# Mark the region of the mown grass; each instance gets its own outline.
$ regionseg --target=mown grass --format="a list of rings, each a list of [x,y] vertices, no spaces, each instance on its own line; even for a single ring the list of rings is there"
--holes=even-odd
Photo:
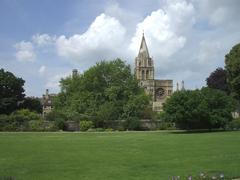
[[[135,180],[163,180],[175,175],[181,177],[191,175],[196,175],[202,172],[208,172],[210,173],[221,172],[230,177],[235,177],[240,176],[240,132],[223,132],[201,133],[173,133],[166,131],[160,132],[134,132],[100,133],[0,133],[0,179],[6,177],[13,177],[17,180],[52,179],[73,179],[90,180],[99,179],[106,180],[110,179]]]

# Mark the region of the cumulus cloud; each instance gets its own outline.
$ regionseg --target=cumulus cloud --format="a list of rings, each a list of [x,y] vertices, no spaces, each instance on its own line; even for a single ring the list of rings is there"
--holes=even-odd
[[[187,40],[187,39],[184,35],[185,30],[192,26],[194,22],[194,18],[193,16],[195,11],[193,5],[184,1],[175,1],[175,3],[170,3],[170,0],[163,8],[156,11],[154,11],[141,22],[137,25],[136,32],[134,36],[131,41],[129,48],[131,50],[136,54],[138,50],[143,30],[145,32],[147,39],[149,48],[153,54],[159,58],[167,58],[169,57],[180,49],[183,48]]]
[[[42,65],[39,69],[38,71],[40,75],[43,75],[46,71],[46,66]]]
[[[39,46],[45,46],[51,44],[53,44],[55,42],[56,38],[56,36],[51,36],[47,34],[37,34],[33,35],[32,39],[33,43],[34,43]]]
[[[15,46],[14,46],[16,49],[17,50],[16,55],[15,55],[18,61],[27,62],[31,62],[35,61],[36,55],[34,51],[34,48],[31,42],[28,42],[22,41],[20,42],[15,44]]]
[[[212,1],[206,0],[196,1],[196,5],[199,6],[199,12],[202,18],[206,18],[208,20],[209,24],[214,26],[218,26],[218,28],[222,28],[235,27],[240,25],[239,13],[240,1],[238,0],[210,0]]]
[[[46,86],[44,87],[49,88],[55,91],[60,89],[59,88],[60,83],[59,83],[61,79],[66,77],[70,75],[71,72],[66,72],[68,73],[62,73],[56,74],[51,77],[50,76],[47,80]]]
[[[114,58],[121,54],[122,50],[122,46],[124,41],[125,29],[116,18],[108,16],[103,13],[97,17],[86,32],[82,34],[76,34],[68,38],[63,35],[58,38],[56,42],[57,49],[59,56],[65,57],[72,60],[77,61],[79,64],[84,65],[90,61],[94,61],[112,58]]]

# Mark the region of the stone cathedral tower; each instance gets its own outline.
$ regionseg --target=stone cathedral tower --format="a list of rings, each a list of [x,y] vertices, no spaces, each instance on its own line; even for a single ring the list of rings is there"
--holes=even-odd
[[[152,96],[152,106],[154,111],[161,111],[162,109],[162,105],[165,101],[167,97],[168,97],[172,94],[173,88],[173,81],[171,80],[155,80],[154,75],[154,63],[152,58],[150,57],[145,38],[143,33],[141,44],[138,55],[135,59],[135,73],[136,77],[139,81],[139,85],[143,87],[144,88],[146,93]]]

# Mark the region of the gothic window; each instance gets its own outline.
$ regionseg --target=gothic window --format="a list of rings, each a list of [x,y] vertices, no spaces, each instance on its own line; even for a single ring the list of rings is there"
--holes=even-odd
[[[142,70],[142,80],[144,80],[144,70]]]
[[[139,66],[141,66],[141,61],[139,61]]]
[[[172,94],[172,90],[168,90],[168,95],[171,95]]]
[[[148,63],[148,65],[151,66],[151,60],[149,58]]]
[[[147,69],[146,74],[146,79],[149,79],[149,71]]]

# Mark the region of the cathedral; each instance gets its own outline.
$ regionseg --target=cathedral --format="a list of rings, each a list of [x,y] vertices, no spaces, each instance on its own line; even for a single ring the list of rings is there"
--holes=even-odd
[[[153,111],[160,111],[162,110],[162,106],[163,104],[166,100],[172,94],[173,90],[173,80],[165,80],[155,79],[154,74],[154,63],[152,58],[150,57],[145,38],[143,33],[141,44],[138,55],[135,59],[135,75],[137,79],[138,81],[139,79],[139,85],[144,88],[146,93],[150,95],[152,98],[152,105]]]

